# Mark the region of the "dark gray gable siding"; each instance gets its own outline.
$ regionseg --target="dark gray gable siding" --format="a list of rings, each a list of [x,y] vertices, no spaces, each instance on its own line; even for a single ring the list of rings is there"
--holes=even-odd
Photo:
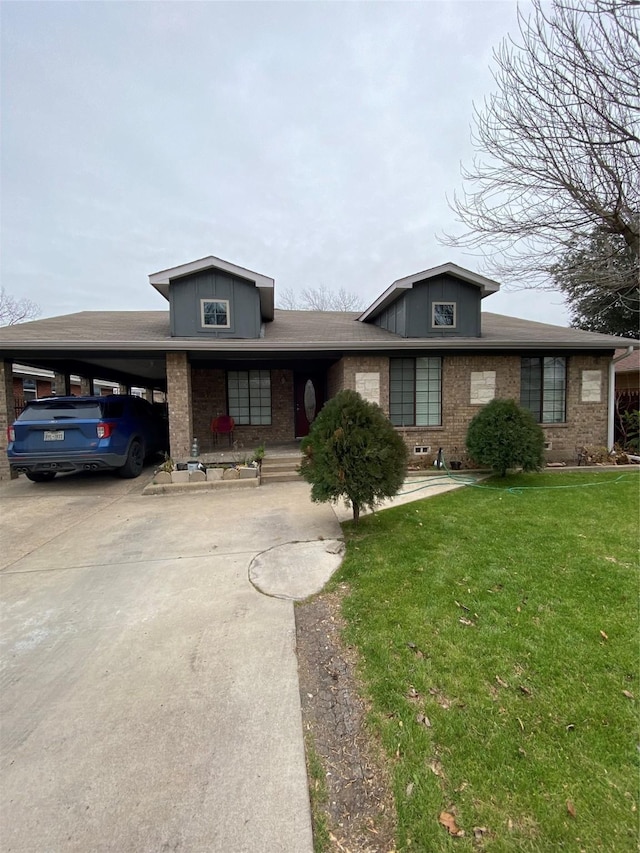
[[[405,338],[426,338],[481,337],[481,296],[479,288],[447,274],[416,283],[410,290],[400,291],[401,295],[374,320],[375,324],[388,331]],[[433,302],[452,302],[456,304],[456,328],[441,327],[432,329]]]
[[[177,279],[171,282],[169,290],[171,335],[175,337],[238,338],[250,339],[259,337],[261,327],[259,293],[254,284],[214,269],[210,269]],[[212,299],[229,300],[230,328],[201,327],[201,299]]]

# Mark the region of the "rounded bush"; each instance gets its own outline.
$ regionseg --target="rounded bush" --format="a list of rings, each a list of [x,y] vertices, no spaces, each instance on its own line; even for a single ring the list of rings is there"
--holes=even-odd
[[[539,470],[544,462],[544,432],[529,411],[519,406],[515,401],[507,399],[493,399],[472,420],[469,425],[466,438],[466,446],[469,454],[477,463],[488,466],[504,477],[508,470],[521,467],[525,471]]]
[[[303,459],[300,473],[312,485],[311,496],[315,502],[327,502],[343,496],[352,507],[355,523],[358,519],[361,508],[373,508],[380,499],[397,495],[406,475],[407,451],[403,441],[379,407],[365,400],[356,391],[344,390],[327,402],[312,425],[309,435],[302,442]]]

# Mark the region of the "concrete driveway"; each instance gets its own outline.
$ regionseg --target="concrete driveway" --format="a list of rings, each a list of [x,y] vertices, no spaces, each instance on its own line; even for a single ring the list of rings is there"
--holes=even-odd
[[[33,484],[24,479],[0,485],[0,577],[2,588],[0,714],[2,762],[0,848],[4,851],[137,851],[308,853],[312,846],[298,691],[292,602],[260,594],[248,581],[248,564],[261,551],[288,542],[335,538],[341,533],[331,507],[311,504],[305,483],[284,484],[233,492],[147,497],[140,494],[150,475],[131,481],[92,476],[62,478],[48,484]]]

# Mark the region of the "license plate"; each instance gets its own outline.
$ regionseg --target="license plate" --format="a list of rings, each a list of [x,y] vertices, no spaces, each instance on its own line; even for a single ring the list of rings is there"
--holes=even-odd
[[[64,430],[58,430],[54,431],[48,430],[44,430],[44,441],[60,441],[64,440]]]

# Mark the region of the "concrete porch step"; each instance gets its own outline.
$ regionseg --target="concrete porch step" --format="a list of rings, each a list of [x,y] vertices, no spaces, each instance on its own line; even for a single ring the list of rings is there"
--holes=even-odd
[[[261,484],[289,482],[295,482],[301,479],[299,474],[294,471],[280,471],[282,472],[262,473],[261,476]]]
[[[301,462],[301,458],[299,454],[290,454],[281,456],[265,456],[262,462],[261,477],[262,483],[277,482],[291,482],[300,479],[297,469]]]

